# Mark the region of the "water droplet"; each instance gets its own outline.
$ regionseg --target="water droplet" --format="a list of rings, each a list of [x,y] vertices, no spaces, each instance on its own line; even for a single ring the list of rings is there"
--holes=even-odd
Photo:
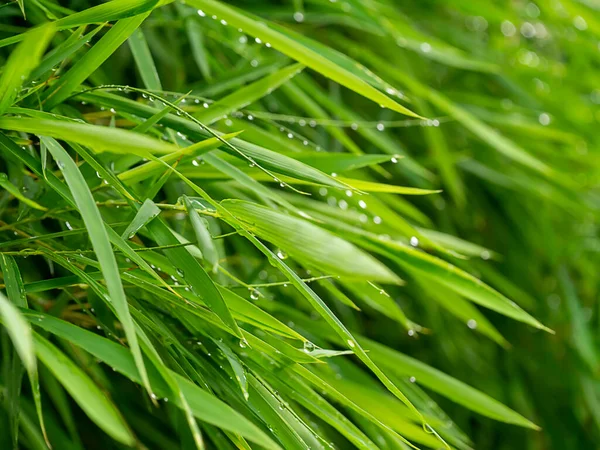
[[[157,399],[157,395],[156,394],[152,392],[150,395],[153,400],[156,400]]]
[[[297,12],[294,12],[293,17],[296,22],[300,23],[304,21],[304,17],[305,18],[303,13],[299,11],[295,11]]]
[[[383,123],[378,123],[376,127],[378,131],[384,131],[385,127]]]
[[[184,271],[179,268],[176,268],[176,272],[178,276],[183,278],[184,276]]]
[[[65,225],[68,229],[69,230],[73,230],[73,228],[71,224],[69,224],[71,223],[67,221],[66,220]]]
[[[244,338],[240,340],[239,344],[241,348],[247,348],[248,346],[248,341]]]
[[[507,37],[514,36],[516,32],[516,29],[515,25],[511,22],[507,20],[506,20],[502,22],[501,27],[501,31],[503,35]]]
[[[533,38],[536,34],[536,29],[534,25],[529,22],[524,22],[521,26],[520,31],[522,35],[526,38]]]
[[[314,343],[313,343],[310,341],[305,341],[304,344],[304,351],[307,353],[314,351],[315,347]]]
[[[376,224],[380,224],[382,223],[382,219],[378,216],[376,216],[373,218],[373,222]]]
[[[347,340],[347,343],[350,348],[355,348],[356,344],[353,340]]]
[[[250,298],[253,300],[257,300],[259,299],[260,295],[259,291],[256,289],[250,289]]]
[[[367,205],[365,201],[363,200],[359,200],[358,205],[359,203],[359,205],[362,209],[366,209],[367,207]]]
[[[549,115],[550,114],[545,113],[541,113],[538,118],[540,124],[544,126],[550,125],[551,119]]]
[[[262,40],[260,38],[256,37],[255,40],[256,43],[261,44],[262,42]]]
[[[396,157],[392,157],[391,160],[392,163],[394,164],[398,163],[398,159]]]
[[[420,50],[424,53],[428,53],[430,52],[432,48],[430,44],[426,42],[422,42],[420,46]]]
[[[278,249],[276,254],[278,258],[283,260],[287,258],[287,254],[283,251],[284,250]]]
[[[477,328],[477,324],[476,320],[472,319],[471,319],[467,321],[467,324],[468,328],[472,329],[476,329]]]
[[[410,245],[414,247],[417,247],[419,245],[419,241],[417,237],[413,236],[410,239]]]
[[[480,257],[484,260],[486,260],[490,259],[491,256],[489,251],[488,250],[484,250],[480,253]]]
[[[573,25],[579,30],[583,31],[587,29],[588,27],[586,20],[584,18],[580,16],[576,16],[573,20]]]
[[[197,9],[197,13],[200,17],[204,17],[206,16],[205,12],[199,9],[198,11]]]
[[[412,375],[409,379],[409,380],[411,383],[415,383],[416,382],[416,378],[413,376]]]
[[[407,334],[411,337],[415,335],[415,331],[413,329],[409,329]]]

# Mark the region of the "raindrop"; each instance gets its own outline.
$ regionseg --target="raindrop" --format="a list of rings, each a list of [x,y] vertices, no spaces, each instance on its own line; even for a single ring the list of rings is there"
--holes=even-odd
[[[283,260],[287,258],[287,254],[283,251],[280,249],[278,249],[276,254],[279,259]]]
[[[359,205],[362,209],[366,209],[367,207],[367,205],[365,201],[363,200],[359,200],[358,205],[359,203]]]
[[[259,44],[263,43],[262,42],[262,41],[261,39],[257,37],[256,39],[255,37],[255,42]]]
[[[524,23],[523,23],[520,30],[522,35],[527,38],[533,38],[536,34],[536,29],[534,25],[533,26],[530,22],[526,22]]]
[[[355,348],[356,345],[354,341],[352,340],[347,340],[347,343],[350,348]]]
[[[398,163],[398,158],[394,157],[392,157],[391,160],[391,162],[395,164]]]
[[[244,338],[240,340],[239,344],[241,348],[247,348],[248,346],[248,341]]]
[[[573,20],[573,25],[579,30],[583,31],[587,29],[588,27],[587,23],[584,18],[580,16],[576,16]]]
[[[489,251],[488,250],[484,250],[480,253],[480,257],[484,260],[486,260],[490,259],[491,256]]]
[[[506,20],[502,22],[501,27],[501,31],[503,35],[507,37],[514,36],[516,32],[516,29],[515,25],[511,22],[507,20]]]
[[[180,268],[176,268],[176,272],[178,276],[183,277],[184,277],[184,272]]]
[[[550,124],[551,120],[550,116],[546,113],[541,113],[538,118],[540,124],[544,126],[546,126]]]
[[[412,337],[413,336],[415,335],[415,331],[413,329],[409,329],[411,330],[408,330],[408,336]]]
[[[376,125],[378,131],[384,131],[385,127],[383,123],[378,123],[377,126]]]
[[[197,14],[201,17],[205,17],[206,15],[203,11],[199,9],[198,11],[197,9]]]
[[[429,53],[432,49],[431,45],[429,43],[425,42],[423,42],[422,44],[421,42],[420,48],[423,53]]]
[[[410,239],[410,245],[414,247],[417,247],[419,245],[419,241],[417,237],[413,236]]]
[[[376,216],[373,218],[373,222],[376,224],[380,224],[382,223],[382,219],[378,216]]]
[[[250,289],[250,298],[253,300],[257,300],[259,299],[260,295],[259,291],[256,289]]]
[[[531,2],[526,5],[525,10],[526,14],[530,17],[533,18],[537,18],[540,14],[540,10],[538,6]]]
[[[67,221],[66,220],[65,225],[68,229],[69,230],[73,230],[73,228],[71,224]]]
[[[467,321],[467,324],[468,328],[472,329],[476,329],[477,328],[477,324],[476,320],[472,319],[471,319]]]
[[[412,375],[409,379],[409,380],[411,383],[415,383],[416,382],[416,378],[413,376]]]
[[[303,13],[299,11],[296,11],[293,15],[294,20],[299,23],[303,22],[305,17]]]
[[[305,341],[304,344],[304,351],[307,353],[314,351],[315,347],[314,343],[313,343],[310,341]]]

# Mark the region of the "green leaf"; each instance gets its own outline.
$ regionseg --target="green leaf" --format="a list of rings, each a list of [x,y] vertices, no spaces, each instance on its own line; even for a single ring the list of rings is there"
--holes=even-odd
[[[20,201],[31,207],[42,211],[46,211],[48,209],[23,195],[17,186],[10,182],[7,175],[3,173],[0,173],[0,187],[4,188],[8,192]]]
[[[0,314],[4,327],[12,341],[15,348],[22,361],[24,366],[29,373],[37,373],[36,360],[30,325],[23,318],[21,314],[17,308],[4,294],[0,293]],[[6,273],[4,267],[2,271]]]
[[[184,196],[184,201],[189,218],[195,233],[199,249],[201,250],[203,257],[211,267],[213,272],[216,272],[219,262],[219,256],[216,247],[206,224],[195,209],[188,198]]]
[[[275,90],[282,84],[288,81],[304,69],[301,64],[293,64],[263,78],[249,85],[237,90],[233,93],[215,102],[207,109],[202,109],[193,116],[198,120],[207,125],[231,113],[247,106]]]
[[[65,100],[111,55],[115,52],[118,47],[137,29],[149,14],[149,11],[130,18],[119,20],[77,63],[48,90],[46,91],[42,100],[46,108],[50,110]]]
[[[130,239],[134,237],[137,232],[149,222],[159,215],[161,211],[151,200],[147,199],[142,205],[137,212],[135,216],[131,222],[121,236],[124,239]]]
[[[360,338],[360,342],[368,349],[371,356],[381,366],[402,376],[414,376],[418,382],[440,394],[470,409],[493,419],[529,428],[537,429],[537,426],[522,416],[501,403],[485,394],[446,374],[411,357],[400,353],[366,338]]]
[[[144,385],[150,395],[151,390],[146,369],[138,342],[136,331],[129,310],[129,306],[123,289],[122,282],[117,264],[104,223],[94,199],[84,178],[75,163],[63,148],[55,140],[42,136],[42,141],[54,158],[63,174],[88,231],[91,243],[99,263],[106,282],[110,298],[125,332]]]
[[[93,23],[100,23],[113,21],[141,14],[150,10],[160,3],[165,3],[164,0],[160,2],[157,0],[113,0],[64,17],[58,20],[56,24],[59,29],[65,29]]]
[[[63,353],[47,340],[38,334],[34,334],[36,352],[39,358],[58,380],[92,421],[118,442],[131,447],[136,443],[136,439],[118,410],[111,400],[107,397],[82,369],[81,369]]]
[[[26,317],[34,324],[66,340],[88,352],[136,383],[142,382],[135,366],[134,360],[128,349],[109,340],[64,321],[47,315],[27,312]],[[278,450],[279,446],[272,441],[268,436],[250,421],[213,395],[203,390],[183,377],[172,372],[184,395],[188,401],[195,416],[200,420],[241,435],[252,441],[269,449]],[[152,387],[158,396],[165,396],[168,392],[168,388],[165,383],[155,371],[149,371]],[[172,399],[174,403],[179,406],[177,399]],[[39,317],[44,318],[40,322]]]
[[[188,4],[200,9],[210,15],[215,15],[221,19],[266,43],[268,43],[274,48],[310,68],[383,106],[404,114],[415,117],[420,117],[402,106],[380,91],[376,89],[347,69],[336,64],[326,57],[295,39],[272,28],[267,22],[253,18],[225,4],[211,0],[191,0]]]
[[[22,119],[2,118],[0,122],[0,128],[37,134],[75,142],[88,146],[99,152],[106,151],[121,153],[132,153],[144,156],[148,152],[160,154],[168,154],[176,152],[178,148],[173,145],[154,139],[144,135],[120,129],[64,121],[40,119]]]
[[[153,59],[142,29],[138,27],[128,40],[129,46],[131,50],[140,75],[146,88],[152,90],[161,91],[162,87],[160,79]]]
[[[399,278],[385,266],[369,255],[346,241],[315,225],[305,220],[292,217],[252,203],[232,200],[228,200],[222,203],[225,208],[244,223],[248,230],[271,242],[293,258],[310,267],[319,269],[325,273],[358,279],[395,283],[399,282]]]
[[[19,93],[23,82],[38,65],[45,50],[55,32],[55,28],[53,24],[46,24],[46,25],[38,27],[29,32],[24,34],[23,42],[11,53],[10,57],[4,65],[2,75],[0,78],[0,114],[2,114],[13,104]]]

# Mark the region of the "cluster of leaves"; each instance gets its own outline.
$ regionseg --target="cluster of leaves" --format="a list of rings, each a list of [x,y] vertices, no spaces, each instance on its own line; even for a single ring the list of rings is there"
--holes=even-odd
[[[597,343],[597,186],[600,110],[600,7],[591,0],[490,1],[298,0],[285,2],[114,0],[96,5],[84,1],[22,0],[0,7],[0,58],[0,267],[4,292],[0,294],[0,447],[29,449],[138,448],[298,449],[521,448],[591,449],[600,438],[600,370]]]

